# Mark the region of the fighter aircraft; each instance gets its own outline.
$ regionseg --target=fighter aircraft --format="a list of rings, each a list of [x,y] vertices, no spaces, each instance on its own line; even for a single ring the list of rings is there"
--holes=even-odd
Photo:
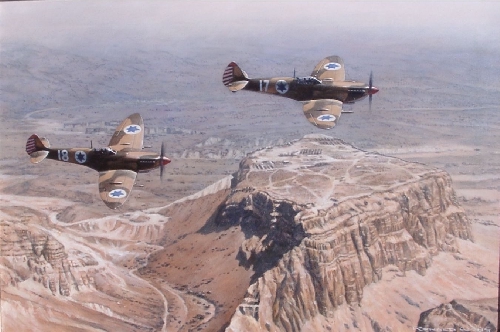
[[[310,76],[304,77],[279,77],[251,79],[235,62],[231,62],[226,68],[222,78],[223,84],[233,92],[244,90],[266,93],[285,97],[304,102],[303,108],[304,114],[310,123],[322,129],[329,129],[335,126],[342,112],[343,103],[353,103],[369,95],[370,108],[373,95],[380,90],[372,85],[372,73],[370,76],[368,85],[362,82],[350,81],[345,80],[344,61],[338,56],[331,56],[324,59],[316,65]]]
[[[142,151],[144,135],[144,126],[142,117],[137,113],[129,116],[118,126],[107,147],[99,148],[50,148],[49,141],[45,138],[40,138],[35,134],[29,137],[26,144],[26,151],[30,156],[31,163],[38,163],[46,158],[69,163],[86,166],[99,172],[99,187],[100,197],[109,208],[116,209],[126,202],[134,185],[137,173],[146,172],[160,167],[160,178],[163,174],[164,166],[170,163],[170,159],[164,156],[164,146],[162,142],[160,154]]]

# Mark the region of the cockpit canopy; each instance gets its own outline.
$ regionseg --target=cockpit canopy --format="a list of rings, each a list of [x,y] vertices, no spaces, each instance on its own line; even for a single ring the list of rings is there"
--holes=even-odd
[[[104,147],[102,148],[94,148],[93,151],[98,154],[103,155],[115,155],[116,153],[117,152],[109,147]]]
[[[321,81],[315,77],[309,76],[307,77],[297,77],[296,80],[298,84],[311,85],[321,84]]]

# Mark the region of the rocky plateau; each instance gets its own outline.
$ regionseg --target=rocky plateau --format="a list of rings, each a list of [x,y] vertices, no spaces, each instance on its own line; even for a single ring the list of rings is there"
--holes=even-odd
[[[432,263],[432,258],[440,252],[459,253],[457,239],[472,241],[470,223],[463,210],[457,203],[449,175],[444,171],[374,153],[366,153],[332,137],[309,135],[300,141],[277,148],[258,151],[242,161],[231,194],[222,208],[216,222],[221,225],[238,223],[247,236],[240,248],[239,257],[244,265],[251,266],[255,273],[245,298],[233,317],[228,331],[255,330],[292,331],[307,330],[306,326],[320,317],[334,317],[335,310],[344,304],[351,306],[362,304],[364,287],[383,278],[383,268],[394,265],[402,273],[412,270],[423,276]]]

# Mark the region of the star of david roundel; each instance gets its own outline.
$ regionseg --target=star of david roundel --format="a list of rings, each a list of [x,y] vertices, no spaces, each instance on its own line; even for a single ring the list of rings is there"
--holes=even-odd
[[[287,82],[284,80],[278,80],[276,83],[276,91],[281,94],[285,94],[289,90],[289,86]]]
[[[337,70],[341,69],[342,66],[338,63],[334,62],[331,62],[324,65],[324,67],[325,70]]]
[[[76,161],[81,164],[85,163],[87,160],[87,156],[85,152],[83,151],[76,151],[75,156]]]
[[[324,121],[328,122],[335,121],[336,117],[332,115],[328,114],[323,114],[325,115],[322,115],[318,117],[317,118],[318,122],[319,121],[325,122]]]
[[[127,194],[125,190],[121,189],[114,189],[109,192],[108,196],[112,198],[121,198],[126,197]]]
[[[130,125],[126,126],[123,130],[126,134],[130,134],[133,135],[138,133],[142,130],[140,126],[135,124]]]

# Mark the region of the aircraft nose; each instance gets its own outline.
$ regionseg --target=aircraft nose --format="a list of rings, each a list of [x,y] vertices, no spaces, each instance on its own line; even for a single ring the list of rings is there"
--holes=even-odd
[[[161,166],[164,166],[170,163],[171,161],[170,159],[166,157],[162,157],[161,164]]]
[[[375,93],[379,92],[379,89],[375,87],[371,87],[367,90],[367,94],[370,95],[377,94]]]

